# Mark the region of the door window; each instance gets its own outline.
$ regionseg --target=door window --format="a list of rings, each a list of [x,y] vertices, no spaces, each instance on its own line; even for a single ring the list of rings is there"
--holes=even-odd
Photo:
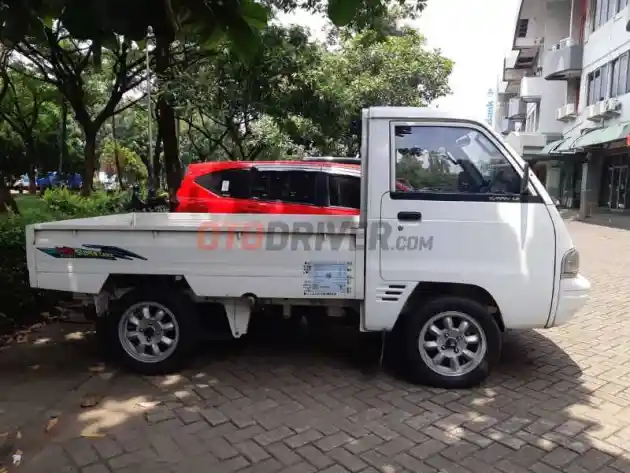
[[[442,126],[416,126],[400,125],[395,127],[394,147],[395,159],[395,178],[409,183],[410,189],[402,192],[441,194],[475,194],[479,195],[498,194],[519,194],[521,178],[507,159],[495,145],[480,131],[466,127]]]
[[[346,175],[329,175],[330,189],[330,206],[343,207],[355,209],[360,209],[361,185],[360,178]]]
[[[232,169],[223,171],[210,173],[200,176],[195,179],[196,183],[214,193],[223,197],[240,198],[244,199],[249,197],[249,171],[245,169]]]
[[[316,205],[316,190],[317,172],[300,170],[258,170],[254,168],[252,170],[251,193],[252,197],[265,201],[279,201],[289,203],[309,204]]]

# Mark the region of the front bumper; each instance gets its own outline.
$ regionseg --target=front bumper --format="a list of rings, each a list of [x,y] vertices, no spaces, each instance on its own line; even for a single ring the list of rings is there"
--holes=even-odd
[[[584,277],[579,274],[576,278],[561,279],[560,284],[560,288],[558,302],[555,315],[549,327],[555,327],[567,323],[575,313],[579,311],[587,302],[591,287],[590,282]]]

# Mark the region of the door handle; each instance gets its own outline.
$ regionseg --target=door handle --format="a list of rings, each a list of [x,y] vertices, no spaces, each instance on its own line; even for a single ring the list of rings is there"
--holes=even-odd
[[[422,213],[418,212],[403,211],[398,213],[397,217],[399,221],[421,221],[422,217]]]

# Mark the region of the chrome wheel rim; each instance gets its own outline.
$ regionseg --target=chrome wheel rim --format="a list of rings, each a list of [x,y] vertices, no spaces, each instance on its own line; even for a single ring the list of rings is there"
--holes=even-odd
[[[169,358],[179,343],[180,331],[176,318],[168,308],[156,302],[141,302],[129,307],[121,317],[118,326],[118,334],[121,345],[127,354],[135,360],[144,363],[157,363]]]
[[[432,316],[423,327],[419,336],[419,350],[422,360],[432,371],[443,376],[453,377],[466,375],[479,366],[484,359],[487,349],[487,342],[485,334],[479,323],[470,315],[457,311],[446,311]]]

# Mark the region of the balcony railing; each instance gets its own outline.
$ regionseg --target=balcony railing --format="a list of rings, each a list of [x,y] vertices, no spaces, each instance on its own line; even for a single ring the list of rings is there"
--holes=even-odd
[[[516,38],[514,44],[514,49],[518,50],[523,49],[541,48],[544,44],[544,39],[545,38],[541,37],[528,36],[523,38]]]

